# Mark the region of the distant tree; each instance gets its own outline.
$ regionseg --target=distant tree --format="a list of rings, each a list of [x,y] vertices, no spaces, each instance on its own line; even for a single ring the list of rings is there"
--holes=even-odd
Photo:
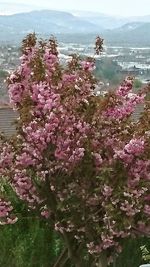
[[[94,72],[97,79],[101,79],[109,82],[114,85],[118,84],[121,80],[123,76],[121,73],[121,69],[119,65],[115,62],[108,58],[103,58],[105,59],[97,60],[96,61],[96,67],[95,72]]]
[[[9,74],[8,71],[1,69],[0,70],[0,79],[5,79],[8,75]]]
[[[135,79],[134,82],[134,88],[136,89],[140,89],[142,87],[142,83],[139,79]]]
[[[27,204],[29,209],[33,209],[37,216],[43,216],[46,222],[50,223],[53,230],[58,232],[64,241],[64,249],[54,266],[64,267],[68,261],[76,267],[93,266],[107,266],[121,250],[121,240],[139,234],[147,234],[149,230],[149,220],[150,216],[149,195],[148,189],[150,176],[150,136],[149,132],[150,122],[150,107],[148,101],[145,107],[145,111],[138,122],[132,122],[131,116],[138,104],[145,101],[145,93],[140,91],[137,95],[132,92],[133,80],[128,77],[115,92],[108,93],[103,97],[94,96],[94,89],[96,85],[96,80],[92,73],[94,66],[92,59],[82,61],[75,54],[65,69],[60,65],[56,42],[53,38],[47,42],[41,41],[37,42],[35,35],[29,35],[23,42],[22,49],[21,66],[8,78],[10,102],[19,114],[16,136],[8,140],[4,137],[1,138],[0,151],[0,163],[1,183],[5,180],[13,189],[18,197]],[[17,219],[14,213],[12,204],[6,200],[7,194],[2,186],[2,191],[0,201],[0,216],[1,224],[15,223]]]

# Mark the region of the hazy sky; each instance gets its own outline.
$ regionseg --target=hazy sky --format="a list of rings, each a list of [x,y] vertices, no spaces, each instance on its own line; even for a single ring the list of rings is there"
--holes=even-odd
[[[94,11],[108,14],[124,16],[149,15],[148,14],[150,15],[150,0],[97,0],[13,0],[0,0],[0,5],[5,2],[6,3],[8,2],[12,4],[25,4],[35,6],[40,6],[43,8],[55,9],[62,10],[83,10]]]

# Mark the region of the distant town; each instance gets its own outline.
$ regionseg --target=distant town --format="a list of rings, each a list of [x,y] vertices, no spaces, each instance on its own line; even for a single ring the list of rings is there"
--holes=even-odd
[[[68,59],[70,54],[76,53],[82,56],[89,57],[95,57],[96,63],[96,71],[95,69],[96,77],[105,85],[110,86],[117,85],[126,75],[130,75],[135,77],[138,82],[143,84],[149,83],[150,75],[150,47],[128,47],[118,46],[104,45],[104,49],[101,55],[97,56],[97,55],[94,56],[94,45],[93,43],[84,44],[79,42],[69,42],[71,43],[60,42],[58,47],[60,54],[60,59],[62,64]],[[9,73],[10,73],[16,68],[19,63],[19,58],[21,54],[19,46],[15,45],[6,44],[0,46],[0,96],[1,100],[7,101],[8,98],[5,80]]]

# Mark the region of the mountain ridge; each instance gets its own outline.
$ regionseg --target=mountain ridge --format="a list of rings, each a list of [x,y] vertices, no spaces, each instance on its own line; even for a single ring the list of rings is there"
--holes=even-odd
[[[42,10],[36,10],[28,12],[23,12],[15,14],[7,15],[0,15],[0,41],[7,41],[20,40],[27,34],[31,32],[35,32],[39,35],[43,36],[53,34],[55,35],[60,34],[67,34],[74,35],[78,34],[83,35],[83,40],[85,35],[91,34],[95,35],[101,35],[106,41],[114,43],[122,43],[126,42],[139,44],[140,43],[147,45],[150,41],[150,16],[145,16],[138,21],[138,17],[135,21],[135,16],[132,22],[130,18],[122,20],[122,18],[114,17],[103,14],[101,14],[101,21],[100,19],[98,11],[95,16],[95,20],[89,15],[91,14],[93,16],[93,13],[88,12],[88,18],[85,16],[78,16],[73,14],[73,12],[54,10],[50,10],[44,9]]]
[[[54,33],[62,33],[60,32],[68,33],[75,32],[73,33],[92,32],[97,32],[97,31],[100,27],[90,22],[74,16],[71,13],[62,11],[46,10],[39,10],[41,11],[35,10],[37,11],[32,11],[28,12],[13,14],[5,16],[6,15],[0,15],[0,28],[5,27],[5,31],[9,31],[9,34],[20,34],[22,30],[22,32],[32,30],[39,33],[41,32],[47,34]]]

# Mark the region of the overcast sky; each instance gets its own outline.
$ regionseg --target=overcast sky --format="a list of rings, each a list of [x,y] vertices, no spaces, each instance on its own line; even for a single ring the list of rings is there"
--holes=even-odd
[[[2,7],[2,3],[6,3],[8,2],[12,4],[14,4],[14,9],[15,7],[15,3],[20,4],[32,5],[31,9],[35,9],[37,5],[42,7],[40,8],[45,8],[63,10],[83,10],[94,11],[102,13],[110,14],[114,15],[127,16],[146,15],[150,15],[150,0],[98,0],[0,0],[0,8]]]

